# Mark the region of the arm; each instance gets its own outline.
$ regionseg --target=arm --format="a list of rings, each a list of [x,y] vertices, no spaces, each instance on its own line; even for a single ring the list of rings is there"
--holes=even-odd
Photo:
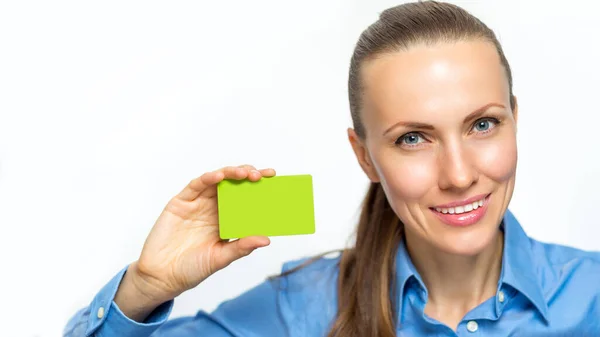
[[[183,317],[167,320],[173,306],[173,300],[160,305],[142,322],[135,321],[124,315],[114,301],[118,286],[126,272],[125,268],[120,272],[101,290],[88,307],[77,312],[66,326],[63,335],[65,337],[81,337],[85,336],[106,337],[187,337],[191,336],[224,337],[259,337],[280,337],[288,335],[287,329],[280,312],[279,301],[280,293],[276,282],[266,281],[235,298],[222,303],[215,311],[210,314],[204,311],[199,311],[195,317]],[[97,315],[101,307],[103,311],[102,315]]]
[[[182,293],[197,286],[213,273],[226,267],[233,262],[270,243],[269,238],[262,236],[253,236],[241,238],[232,242],[220,239],[218,217],[217,184],[225,179],[259,181],[263,176],[268,177],[276,175],[274,169],[257,170],[251,165],[243,165],[239,167],[226,167],[212,172],[208,172],[194,179],[178,194],[169,201],[156,221],[144,243],[140,257],[129,268],[122,271],[111,280],[94,299],[88,308],[78,312],[65,329],[63,335],[69,337],[86,336],[124,336],[145,337],[150,335],[165,323],[171,311],[174,299]]]
[[[63,337],[104,336],[110,337],[115,336],[147,337],[151,335],[156,329],[165,323],[173,307],[173,301],[168,301],[158,306],[141,322],[135,321],[124,315],[114,300],[118,289],[128,268],[123,268],[111,281],[106,284],[94,298],[89,306],[78,311],[68,322],[63,332]]]

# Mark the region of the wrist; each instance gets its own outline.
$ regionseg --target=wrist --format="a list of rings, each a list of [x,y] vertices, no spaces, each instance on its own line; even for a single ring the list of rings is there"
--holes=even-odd
[[[162,289],[152,277],[143,273],[138,267],[137,260],[129,266],[124,277],[124,282],[126,277],[128,280],[127,284],[131,288],[130,292],[136,296],[138,303],[157,307],[158,306],[163,303],[173,299],[174,297],[164,292]]]
[[[164,295],[161,291],[145,280],[140,276],[135,261],[128,268],[120,284],[114,299],[114,301],[124,315],[137,322],[144,322],[147,317],[160,305],[172,299],[171,297]]]

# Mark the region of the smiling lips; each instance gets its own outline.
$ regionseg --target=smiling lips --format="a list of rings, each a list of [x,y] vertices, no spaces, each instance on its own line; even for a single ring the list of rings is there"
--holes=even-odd
[[[465,200],[436,206],[431,208],[432,212],[445,223],[452,226],[457,226],[459,227],[471,225],[476,223],[485,215],[491,194],[482,194]]]

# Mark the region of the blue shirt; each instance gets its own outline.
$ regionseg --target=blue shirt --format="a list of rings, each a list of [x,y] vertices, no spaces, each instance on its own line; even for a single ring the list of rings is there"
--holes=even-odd
[[[564,246],[542,243],[528,237],[512,214],[507,210],[501,229],[505,231],[505,242],[501,272],[496,295],[467,313],[455,331],[424,314],[427,297],[427,290],[409,257],[404,245],[400,245],[396,259],[399,291],[398,336],[600,336],[600,253],[584,251]],[[65,327],[64,336],[73,337],[89,336],[174,337],[208,336],[213,337],[270,337],[295,337],[326,336],[337,310],[337,282],[339,257],[321,259],[298,271],[276,281],[268,280],[234,299],[224,302],[212,313],[200,311],[193,317],[185,317],[168,320],[174,301],[162,304],[141,324],[124,316],[112,299],[126,270],[122,270],[98,293],[89,306],[77,312]],[[305,260],[284,263],[283,271],[291,269]]]

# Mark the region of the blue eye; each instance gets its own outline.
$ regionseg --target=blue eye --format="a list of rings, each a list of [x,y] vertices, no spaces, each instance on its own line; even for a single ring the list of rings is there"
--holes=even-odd
[[[498,122],[496,119],[490,118],[486,118],[478,120],[474,123],[473,129],[478,132],[484,132],[488,131],[496,126]]]
[[[418,144],[422,142],[424,138],[418,133],[412,132],[404,135],[398,138],[395,143],[398,145],[406,145],[413,146]]]

